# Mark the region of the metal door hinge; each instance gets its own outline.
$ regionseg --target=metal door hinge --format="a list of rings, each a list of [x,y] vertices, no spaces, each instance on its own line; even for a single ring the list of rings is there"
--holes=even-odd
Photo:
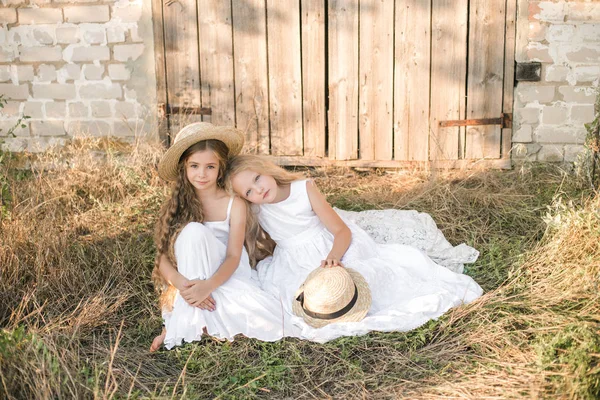
[[[458,120],[454,120],[440,121],[439,124],[440,127],[473,126],[482,125],[499,125],[503,128],[512,128],[512,113],[503,113],[500,118],[474,119]]]
[[[198,107],[176,106],[171,106],[164,103],[158,103],[158,112],[159,118],[163,119],[170,115],[178,114],[189,115],[212,115],[212,109],[205,107]]]

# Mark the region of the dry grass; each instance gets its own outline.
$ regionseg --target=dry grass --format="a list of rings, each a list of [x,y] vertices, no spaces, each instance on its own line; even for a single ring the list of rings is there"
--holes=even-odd
[[[409,333],[374,333],[361,337],[342,338],[323,345],[288,339],[272,344],[241,338],[230,344],[207,339],[167,352],[147,353],[151,338],[160,331],[160,319],[150,278],[154,254],[151,232],[160,204],[168,191],[154,170],[160,150],[145,146],[131,150],[106,142],[93,144],[103,151],[93,151],[88,143],[76,143],[60,155],[48,154],[22,171],[10,161],[0,164],[3,189],[0,230],[0,397],[15,398],[213,398],[328,398],[505,398],[509,397],[596,398],[600,395],[600,303],[598,297],[600,278],[600,199],[579,189],[576,179],[555,168],[527,168],[514,171],[411,173],[362,172],[346,169],[308,170],[335,206],[355,210],[392,207],[429,212],[452,243],[466,242],[481,250],[480,260],[466,270],[488,291],[483,298]],[[38,165],[55,166],[43,171]]]

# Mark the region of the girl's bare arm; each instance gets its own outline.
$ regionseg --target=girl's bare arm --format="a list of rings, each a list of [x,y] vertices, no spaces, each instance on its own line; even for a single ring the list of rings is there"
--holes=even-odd
[[[159,261],[159,272],[164,279],[176,288],[181,291],[185,288],[185,284],[189,280],[183,276],[173,265],[165,254],[161,254]]]
[[[322,264],[324,266],[330,266],[341,265],[340,260],[347,250],[351,242],[352,237],[350,229],[333,209],[313,182],[309,180],[307,183],[307,192],[313,210],[330,233],[334,234],[334,240],[332,248],[327,257]]]

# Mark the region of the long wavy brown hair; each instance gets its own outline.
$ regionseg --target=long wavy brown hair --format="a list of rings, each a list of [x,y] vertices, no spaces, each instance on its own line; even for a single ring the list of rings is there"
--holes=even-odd
[[[160,257],[164,254],[176,269],[177,265],[174,253],[174,242],[181,231],[189,222],[203,222],[204,216],[202,204],[196,195],[194,188],[187,178],[185,165],[190,156],[197,152],[208,150],[213,151],[219,162],[219,173],[217,179],[217,187],[225,189],[224,178],[227,160],[228,148],[224,143],[218,140],[208,139],[199,142],[189,147],[181,156],[178,165],[178,176],[172,187],[170,198],[164,203],[160,211],[158,220],[155,226],[154,239],[157,251],[152,277],[155,287],[160,293],[159,303],[161,308],[171,309],[176,291],[174,287],[163,278],[159,272]]]
[[[233,193],[232,180],[238,173],[248,170],[253,171],[262,175],[267,175],[273,177],[278,186],[289,184],[294,181],[304,179],[304,176],[298,173],[292,173],[257,155],[239,155],[229,160],[225,178],[226,186],[229,191]],[[254,267],[258,261],[263,259],[268,256],[273,254],[275,243],[270,237],[260,226],[258,220],[258,207],[249,202],[240,195],[240,196],[247,204],[246,232],[245,239],[245,244],[249,257],[251,265]]]

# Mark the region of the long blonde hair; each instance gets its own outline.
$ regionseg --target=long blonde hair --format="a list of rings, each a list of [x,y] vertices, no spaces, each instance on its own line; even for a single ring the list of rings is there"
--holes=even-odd
[[[154,239],[157,251],[152,277],[155,287],[160,293],[159,305],[163,308],[171,309],[176,290],[159,274],[159,266],[161,255],[165,254],[173,266],[177,268],[174,252],[174,242],[181,231],[189,222],[203,222],[204,216],[202,204],[196,195],[194,188],[187,178],[185,164],[188,159],[195,153],[200,151],[211,150],[219,161],[219,174],[217,178],[217,187],[224,189],[225,185],[224,179],[228,150],[227,146],[219,140],[210,139],[199,142],[189,147],[181,156],[178,165],[178,176],[172,187],[170,198],[164,203],[161,209],[155,226]]]
[[[226,173],[225,180],[227,189],[232,192],[232,180],[234,176],[243,171],[251,170],[262,175],[267,175],[273,177],[278,186],[289,184],[294,181],[303,179],[305,177],[298,173],[292,173],[282,168],[262,157],[257,155],[239,155],[230,159]],[[268,256],[273,254],[275,243],[265,231],[259,226],[257,213],[259,211],[257,207],[240,196],[248,205],[247,210],[246,227],[245,244],[249,257],[251,265],[254,267],[258,261]]]

